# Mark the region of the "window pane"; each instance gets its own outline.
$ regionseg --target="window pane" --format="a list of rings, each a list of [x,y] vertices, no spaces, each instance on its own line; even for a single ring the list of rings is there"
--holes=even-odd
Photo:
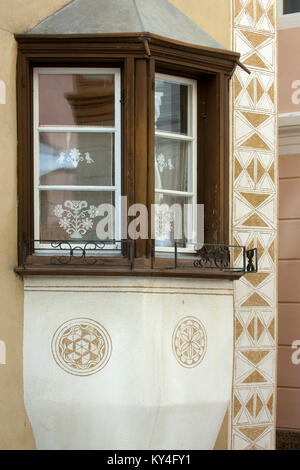
[[[40,125],[73,125],[114,126],[115,118],[115,109],[114,75],[78,74],[71,75],[57,74],[41,74],[39,77],[39,109]]]
[[[40,132],[40,185],[69,185],[92,186],[109,186],[114,185],[114,134],[92,133],[48,133]]]
[[[156,137],[155,162],[155,185],[156,189],[164,189],[180,191],[189,191],[188,185],[189,151],[190,143],[173,139],[171,139]]]
[[[96,228],[98,223],[103,217],[99,217],[96,210],[100,204],[109,204],[114,205],[114,192],[66,191],[40,191],[40,238],[43,240],[70,240],[76,242],[82,242],[88,240],[97,240]]]
[[[189,86],[170,82],[160,79],[156,79],[155,100],[155,125],[158,130],[188,135],[188,132],[188,87]]]
[[[189,215],[185,211],[184,206],[191,203],[191,198],[184,196],[178,196],[156,193],[155,198],[156,207],[155,218],[155,239],[156,237],[155,245],[158,247],[174,247],[174,241],[178,242],[178,247],[185,248],[186,246],[186,240],[184,227],[186,223],[185,219],[185,215]]]
[[[284,9],[283,13],[286,14],[290,14],[300,12],[300,0],[284,0]]]

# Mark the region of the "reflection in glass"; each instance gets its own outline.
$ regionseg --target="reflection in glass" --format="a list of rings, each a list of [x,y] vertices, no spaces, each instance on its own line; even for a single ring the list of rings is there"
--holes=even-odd
[[[189,147],[189,143],[187,142],[171,139],[156,137],[155,158],[155,173],[156,189],[160,189],[182,191],[189,191],[188,184],[188,173]]]
[[[157,130],[182,134],[187,135],[188,133],[188,96],[189,86],[177,83],[168,82],[168,81],[160,79],[156,79],[155,98],[155,125]]]
[[[104,217],[99,215],[98,207],[102,204],[109,204],[114,205],[114,192],[108,192],[69,191],[60,191],[50,190],[48,191],[40,191],[40,235],[42,240],[67,240],[81,242],[98,239],[96,231],[97,224]]]
[[[93,74],[76,74],[72,75],[62,74],[39,74],[39,107],[40,125],[65,125],[108,126],[113,127],[115,122],[115,109],[114,74],[101,75]]]
[[[291,14],[300,12],[300,4],[299,0],[284,0],[283,13],[286,14]]]
[[[189,197],[172,195],[168,194],[156,193],[155,198],[156,207],[155,216],[155,236],[156,240],[155,243],[156,247],[174,247],[174,242],[177,242],[179,248],[185,248],[187,241],[185,235],[187,233],[186,220],[187,213],[184,205],[188,205],[191,201]]]
[[[114,185],[114,134],[92,133],[48,133],[40,132],[40,185],[69,185],[92,186],[109,186]]]

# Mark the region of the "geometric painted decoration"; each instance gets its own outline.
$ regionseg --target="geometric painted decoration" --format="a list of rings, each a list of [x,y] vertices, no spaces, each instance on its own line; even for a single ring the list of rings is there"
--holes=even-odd
[[[247,387],[236,391],[233,400],[233,419],[235,425],[245,426],[254,423],[258,425],[268,424],[274,417],[274,411],[275,403],[273,390],[269,387],[260,389],[259,387],[254,388],[250,387]]]
[[[96,321],[84,318],[78,318],[66,322],[57,329],[52,340],[52,352],[54,359],[58,366],[68,373],[77,376],[89,376],[96,373],[105,367],[109,360],[111,355],[112,347],[111,340],[109,335],[105,328]]]
[[[232,241],[234,245],[246,246],[249,250],[257,247],[258,263],[258,273],[241,277],[235,284],[234,345],[234,366],[232,399],[230,412],[231,428],[229,447],[235,450],[274,450],[275,444],[276,360],[277,326],[277,254],[277,201],[278,197],[277,178],[277,128],[276,34],[276,0],[232,0],[232,43],[233,49],[241,54],[241,61],[249,70],[250,74],[241,69],[237,69],[232,81],[233,116],[232,197]],[[233,258],[234,265],[238,266],[242,260],[241,253],[235,252]]]
[[[180,365],[186,368],[193,368],[199,365],[205,356],[207,345],[207,338],[205,329],[201,322],[197,318],[191,317],[186,317],[180,321],[176,327],[173,334],[173,352]]]
[[[236,450],[262,450],[271,449],[273,446],[273,436],[274,432],[272,426],[258,426],[246,427],[240,426],[242,427],[235,428],[233,432],[233,448]]]

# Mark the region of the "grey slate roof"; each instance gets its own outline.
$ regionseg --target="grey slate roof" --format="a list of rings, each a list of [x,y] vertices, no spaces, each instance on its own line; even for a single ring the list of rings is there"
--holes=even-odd
[[[74,0],[43,21],[26,34],[31,35],[51,35],[123,33],[140,33],[147,32],[194,45],[221,49],[225,49],[190,19],[181,12],[167,0]]]

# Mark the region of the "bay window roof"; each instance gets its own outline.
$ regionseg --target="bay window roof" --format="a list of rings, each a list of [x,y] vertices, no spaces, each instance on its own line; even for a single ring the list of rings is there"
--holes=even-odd
[[[63,8],[47,18],[27,33],[29,35],[56,35],[121,34],[136,33],[161,36],[173,40],[198,46],[224,50],[222,46],[167,0],[73,0]]]

